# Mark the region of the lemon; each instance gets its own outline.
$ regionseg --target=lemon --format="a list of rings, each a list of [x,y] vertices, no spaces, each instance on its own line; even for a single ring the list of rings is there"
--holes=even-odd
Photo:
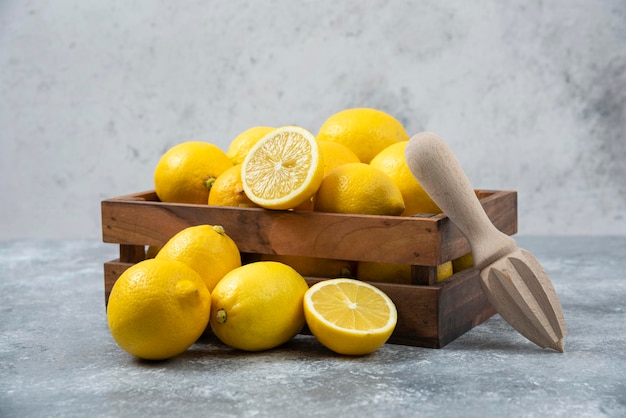
[[[249,151],[259,140],[269,133],[274,130],[274,128],[265,126],[257,126],[248,129],[237,136],[231,142],[226,153],[227,155],[235,165],[242,164]]]
[[[315,198],[315,211],[356,214],[391,215],[400,215],[405,208],[401,193],[390,177],[380,170],[367,164],[361,163],[352,163],[339,166],[330,172],[322,181]]]
[[[369,262],[363,261],[358,263],[356,277],[361,280],[367,281],[403,284],[412,284],[412,279],[411,265],[403,264],[376,262]],[[452,276],[453,272],[451,260],[437,266],[437,281],[442,281]]]
[[[344,145],[338,142],[334,142],[325,140],[317,140],[318,144],[323,157],[324,165],[324,175],[326,175],[335,168],[341,165],[360,162],[360,161],[356,154]]]
[[[276,129],[262,139],[251,149],[243,163],[242,172],[243,187],[246,194],[253,202],[262,207],[270,209],[293,209],[304,203],[314,195],[320,185],[324,172],[323,160],[317,143],[313,135],[303,128],[294,126],[287,126]]]
[[[408,141],[409,137],[401,123],[391,115],[383,111],[369,108],[354,108],[341,111],[329,117],[319,129],[317,139],[338,142],[346,146],[354,152],[361,162],[369,163],[374,156],[391,144],[402,141]]]
[[[170,260],[149,259],[135,264],[122,273],[112,288],[107,307],[108,326],[115,341],[126,352],[143,359],[156,360],[171,358],[183,352],[199,338],[207,326],[209,318],[211,300],[210,294],[198,273],[183,263]]]
[[[186,228],[176,234],[165,243],[155,258],[180,261],[191,267],[200,275],[209,291],[213,290],[216,285],[227,273],[241,265],[241,256],[237,245],[226,233],[222,226],[200,225]]]
[[[277,255],[261,255],[261,261],[277,261],[288,265],[295,269],[300,274],[304,276],[321,277],[333,278],[340,277],[351,277],[355,271],[354,262],[346,260],[327,259],[305,256]]]
[[[364,355],[375,351],[387,341],[395,328],[397,321],[397,311],[395,305],[387,295],[377,288],[364,282],[352,279],[339,278],[318,282],[307,291],[304,298],[304,307],[306,322],[313,335],[325,346],[331,350],[340,354],[353,355]]]
[[[405,205],[405,211],[401,214],[405,216],[416,214],[425,213],[441,213],[441,210],[424,190],[412,174],[406,163],[404,152],[408,141],[402,141],[389,146],[376,155],[371,161],[370,165],[379,169],[386,173],[394,182],[398,187],[402,194]]]
[[[453,265],[452,261],[449,261],[444,263],[437,266],[437,282],[442,281],[452,276],[454,272],[453,269]]]
[[[452,261],[453,268],[454,272],[459,272],[469,268],[473,267],[473,256],[471,252],[453,260]]]
[[[214,182],[209,195],[208,204],[218,206],[249,207],[258,207],[258,205],[251,201],[244,192],[241,176],[241,172],[242,164],[238,164],[223,172]]]
[[[210,188],[213,183],[218,176],[233,165],[225,153],[216,145],[209,143],[197,141],[187,141],[174,146],[163,154],[156,166],[154,174],[154,182],[156,194],[162,202],[188,203],[199,204],[207,204]]]
[[[259,351],[277,347],[294,337],[304,327],[303,297],[308,287],[303,277],[292,268],[282,263],[269,261],[259,261],[244,265],[228,273],[218,284],[212,293],[212,303],[210,321],[211,329],[222,342],[231,347],[249,351]]]

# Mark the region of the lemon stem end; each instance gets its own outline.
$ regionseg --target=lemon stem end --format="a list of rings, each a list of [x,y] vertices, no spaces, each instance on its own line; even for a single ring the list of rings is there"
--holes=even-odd
[[[226,322],[227,318],[227,314],[225,310],[223,309],[221,309],[216,312],[216,318],[218,323],[223,324]]]

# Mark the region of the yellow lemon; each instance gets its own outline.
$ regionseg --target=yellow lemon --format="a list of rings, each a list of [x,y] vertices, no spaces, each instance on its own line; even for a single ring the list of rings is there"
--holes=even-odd
[[[401,123],[391,115],[383,111],[369,108],[354,108],[341,111],[329,117],[319,129],[317,139],[338,142],[346,146],[354,152],[361,162],[369,163],[373,157],[389,145],[401,141],[408,141],[409,137]]]
[[[356,277],[361,280],[367,281],[403,284],[412,284],[411,266],[404,264],[373,262],[367,262],[363,261],[358,263]],[[437,266],[437,281],[441,281],[451,277],[453,273],[452,262],[448,261]]]
[[[303,297],[308,287],[303,277],[292,268],[282,263],[269,261],[259,261],[244,265],[228,273],[218,284],[212,293],[212,304],[210,320],[211,329],[222,342],[231,347],[249,351],[259,351],[277,347],[294,337],[304,327]]]
[[[454,272],[453,269],[453,265],[452,261],[449,261],[444,263],[437,266],[437,282],[442,281],[452,276]]]
[[[214,144],[197,141],[189,141],[177,145],[171,148],[162,155],[155,169],[154,176],[154,183],[156,194],[162,202],[188,203],[199,204],[207,204],[210,188],[217,177],[233,165],[231,161],[221,149]]]
[[[405,208],[402,196],[398,188],[388,175],[380,170],[364,163],[352,163],[339,166],[330,172],[322,181],[315,198],[315,210],[323,212],[382,215],[400,215]]]
[[[401,214],[405,216],[414,214],[427,213],[440,213],[441,210],[424,190],[412,174],[406,163],[404,153],[408,141],[402,141],[389,146],[376,155],[371,161],[370,165],[379,169],[387,174],[399,188],[402,194],[405,205],[405,211]]]
[[[356,269],[354,262],[346,260],[326,259],[304,256],[274,255],[261,255],[261,261],[277,261],[289,265],[299,273],[304,276],[333,278],[340,277],[352,277]]]
[[[341,165],[360,162],[359,158],[351,150],[341,143],[323,140],[317,140],[318,144],[323,157],[324,165],[324,175],[326,175],[335,168]]]
[[[243,163],[242,172],[243,187],[246,194],[253,202],[262,207],[270,209],[293,209],[303,204],[315,194],[321,182],[324,172],[323,160],[314,136],[302,127],[288,126],[276,129],[262,139],[251,149]]]
[[[184,263],[191,267],[200,275],[209,291],[213,290],[217,283],[230,271],[241,266],[241,256],[237,245],[226,233],[222,226],[200,225],[186,228],[176,234],[168,240],[155,257],[157,259],[176,260]]]
[[[473,267],[474,263],[473,262],[473,256],[471,252],[460,257],[453,260],[452,259],[453,268],[454,272],[459,272],[469,268]]]
[[[258,205],[251,201],[245,193],[243,187],[241,176],[242,164],[238,164],[223,172],[214,182],[209,195],[208,204],[218,206],[251,207],[258,207]]]
[[[259,140],[272,131],[275,128],[264,126],[259,126],[255,127],[252,127],[241,133],[231,141],[226,154],[235,165],[242,164],[249,151]]]
[[[304,307],[306,322],[313,335],[325,346],[331,350],[340,354],[353,355],[364,355],[375,351],[383,345],[390,337],[397,323],[397,311],[395,305],[387,295],[377,288],[364,282],[352,279],[339,278],[318,282],[307,291],[304,298]]]
[[[211,301],[210,294],[199,275],[193,269],[178,261],[150,259],[136,264],[127,269],[116,281],[111,291],[107,307],[108,326],[115,341],[125,351],[140,358],[152,360],[159,360],[173,357],[183,352],[197,340],[207,327]]]

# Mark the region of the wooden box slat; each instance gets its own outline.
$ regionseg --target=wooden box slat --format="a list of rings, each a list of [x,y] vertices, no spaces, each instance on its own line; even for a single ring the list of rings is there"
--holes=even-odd
[[[463,255],[470,251],[467,241],[445,215],[405,217],[335,214],[317,212],[273,211],[256,208],[237,208],[165,203],[159,202],[153,190],[106,200],[102,202],[102,221],[103,241],[120,245],[120,258],[104,263],[105,304],[115,282],[125,269],[145,258],[145,245],[163,245],[173,235],[186,227],[203,224],[222,225],[245,257],[266,254],[308,256],[340,260],[390,262],[415,265],[415,271],[424,271],[429,278],[425,283],[408,285],[376,282],[372,283],[391,297],[398,310],[398,324],[389,342],[401,344],[433,348],[441,348],[496,313],[481,290],[478,270],[473,268],[463,271],[440,283],[433,283],[434,266]],[[497,228],[510,235],[517,233],[517,193],[513,191],[492,191],[478,190],[477,194],[488,216]],[[304,277],[310,285],[327,277]]]
[[[156,200],[156,195],[152,192],[102,201],[103,242],[133,245],[162,245],[177,232],[189,226],[204,224],[222,225],[228,234],[237,244],[242,252],[265,254],[294,255],[336,259],[397,263],[427,266],[435,266],[469,252],[469,245],[458,229],[442,214],[429,217],[412,217],[338,214],[302,211],[274,211],[257,208],[221,207],[202,205],[162,203]],[[510,235],[517,233],[517,192],[501,191],[497,192],[482,192],[485,197],[481,201],[486,212],[497,228]]]

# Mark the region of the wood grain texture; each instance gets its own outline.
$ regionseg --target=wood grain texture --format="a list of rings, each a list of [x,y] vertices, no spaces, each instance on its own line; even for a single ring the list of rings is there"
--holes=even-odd
[[[394,303],[398,312],[398,322],[389,342],[399,344],[433,348],[441,348],[492,316],[495,312],[480,290],[478,270],[468,269],[436,285],[430,286],[420,286],[370,282],[388,295]],[[121,274],[135,263],[123,262],[118,259],[104,263],[105,281],[105,307],[114,284]],[[309,286],[327,278],[305,277]]]
[[[102,225],[103,241],[120,245],[120,258],[104,264],[105,288],[105,304],[115,282],[125,269],[145,258],[147,245],[162,245],[175,234],[186,227],[203,224],[220,224],[236,243],[242,254],[242,260],[246,263],[257,261],[264,255],[294,255],[336,260],[346,260],[352,265],[359,261],[393,262],[413,265],[412,284],[372,283],[391,297],[398,310],[398,324],[389,342],[432,348],[441,348],[492,315],[494,310],[481,291],[478,270],[472,269],[459,273],[440,283],[436,283],[436,265],[466,254],[470,249],[469,243],[458,228],[443,214],[408,217],[335,214],[316,212],[275,211],[256,208],[237,208],[165,203],[159,201],[153,190],[102,201]],[[496,227],[507,234],[515,234],[517,230],[517,193],[513,191],[476,190],[480,203]],[[305,278],[309,284],[330,278],[318,274]]]
[[[165,203],[159,202],[152,191],[140,194],[106,200],[101,203],[102,213],[103,241],[127,245],[162,245],[175,234],[186,227],[203,224],[218,224],[223,226],[230,237],[235,241],[242,252],[266,254],[298,255],[334,259],[399,263],[424,266],[434,266],[463,255],[469,251],[469,244],[461,232],[443,215],[428,217],[409,217],[335,214],[316,212],[277,211],[255,208],[241,208]],[[513,191],[483,191],[485,213],[493,217],[494,224],[506,234],[515,234],[517,230],[517,193]]]

